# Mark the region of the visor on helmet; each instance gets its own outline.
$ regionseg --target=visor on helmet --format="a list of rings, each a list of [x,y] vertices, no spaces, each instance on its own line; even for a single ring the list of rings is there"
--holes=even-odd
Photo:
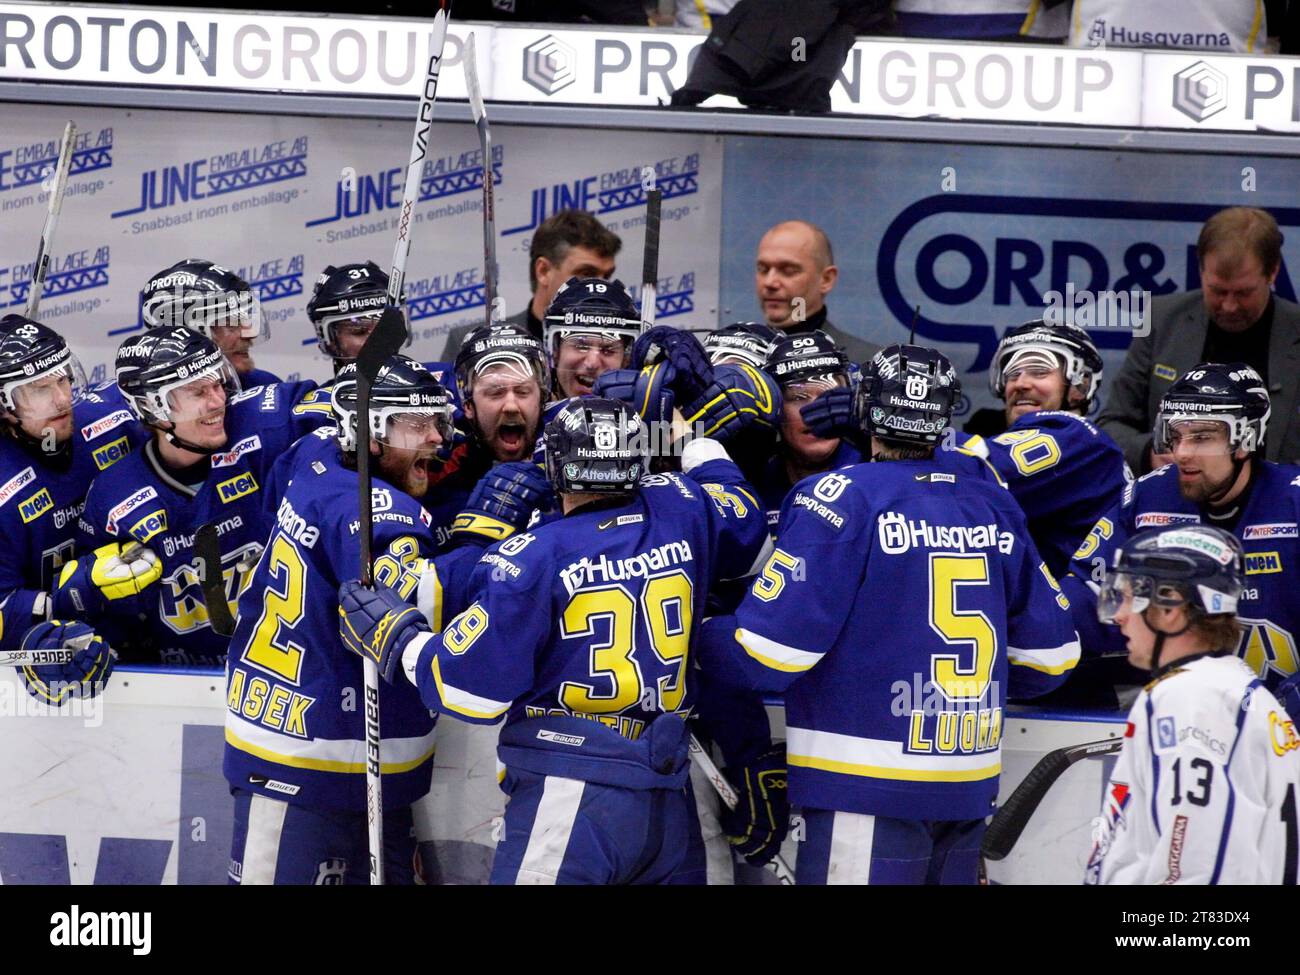
[[[84,371],[77,357],[68,350],[66,356],[60,356],[58,362],[27,377],[6,383],[0,390],[0,402],[6,410],[22,420],[39,423],[66,413],[83,400],[88,383]]]

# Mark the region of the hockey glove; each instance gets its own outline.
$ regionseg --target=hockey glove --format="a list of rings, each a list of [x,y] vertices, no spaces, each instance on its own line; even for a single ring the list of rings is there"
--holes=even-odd
[[[517,461],[495,465],[479,480],[461,512],[453,523],[452,534],[468,534],[482,536],[494,542],[507,538],[526,527],[534,510],[540,507],[549,508],[553,499],[553,489],[545,474],[538,465],[530,461]]]
[[[429,625],[417,607],[406,601],[394,590],[384,586],[373,588],[362,585],[358,579],[341,584],[339,591],[340,636],[348,650],[375,661],[384,680],[391,684],[401,667],[401,656],[411,640],[422,634],[431,632]]]
[[[70,561],[62,567],[52,598],[53,617],[63,619],[84,618],[105,613],[122,605],[160,579],[162,574],[162,563],[153,551],[132,541],[124,545],[115,542],[99,547],[89,556]]]
[[[29,694],[40,701],[57,706],[66,700],[76,698],[88,699],[96,696],[106,683],[116,660],[116,652],[84,622],[41,622],[26,633],[21,643],[20,650],[35,653],[71,650],[74,656],[67,663],[42,665],[31,664],[18,667],[20,676]]]
[[[630,404],[634,402],[634,392],[640,371],[632,369],[614,369],[603,373],[595,379],[593,387],[593,394],[598,397],[616,399]]]
[[[800,414],[804,422],[817,437],[825,439],[840,438],[855,438],[859,433],[858,423],[853,411],[854,390],[847,386],[828,389],[814,400],[800,408]]]
[[[790,811],[788,798],[786,757],[784,745],[774,746],[737,768],[724,770],[724,774],[733,785],[740,797],[736,810],[721,809],[719,819],[735,851],[752,865],[761,866],[777,853],[788,831]]]
[[[714,368],[698,338],[691,332],[666,326],[657,326],[639,337],[633,351],[633,366],[645,367],[663,361],[673,368],[664,381],[673,392],[678,403],[695,403],[714,380]]]
[[[748,366],[724,365],[715,369],[715,380],[700,397],[683,410],[683,418],[696,436],[703,436],[726,442],[743,430],[752,426],[774,430],[779,427],[782,399],[776,383],[763,372]]]

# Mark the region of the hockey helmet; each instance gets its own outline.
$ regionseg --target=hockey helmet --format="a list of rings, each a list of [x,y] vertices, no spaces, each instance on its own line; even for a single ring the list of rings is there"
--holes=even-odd
[[[865,366],[856,399],[855,410],[863,432],[886,442],[928,446],[937,444],[961,395],[961,386],[951,362],[938,350],[914,345],[891,345],[879,351]]]
[[[346,360],[338,341],[339,330],[352,326],[361,329],[365,335],[377,324],[381,313],[388,304],[389,275],[373,261],[336,266],[329,265],[318,275],[311,298],[306,305],[307,316],[314,326],[320,351],[336,360]],[[406,346],[411,344],[410,328],[407,322]]]
[[[775,345],[782,335],[777,330],[763,323],[755,322],[735,322],[709,332],[705,337],[704,346],[710,362],[715,365],[731,362],[741,362],[760,369],[764,367]]]
[[[61,335],[39,322],[14,313],[0,319],[0,412],[16,418],[39,422],[66,412],[84,398],[87,382],[83,368]]]
[[[621,493],[637,489],[640,478],[648,472],[648,441],[644,424],[633,408],[622,401],[590,396],[569,399],[546,426],[544,438],[547,476],[557,493]]]
[[[256,293],[249,283],[233,271],[207,260],[184,259],[152,276],[140,294],[140,317],[147,328],[183,326],[211,338],[213,328],[238,327],[242,336],[256,342],[269,337],[269,325]]]
[[[640,313],[621,281],[572,277],[559,288],[547,309],[544,319],[544,341],[553,366],[560,342],[575,336],[592,336],[602,340],[622,342],[625,357],[643,328]]]
[[[989,385],[994,396],[1001,400],[1005,393],[1009,370],[1039,362],[1051,361],[1062,371],[1067,387],[1067,400],[1062,405],[1062,409],[1072,408],[1068,400],[1068,390],[1080,392],[1083,400],[1074,407],[1086,414],[1101,385],[1103,374],[1103,362],[1095,346],[1085,329],[1073,324],[1039,320],[1031,321],[1009,329],[998,344],[989,369]]]
[[[544,396],[550,384],[549,370],[544,345],[526,328],[509,323],[478,326],[466,336],[455,359],[455,377],[461,395],[467,402],[471,397],[476,378],[490,368],[500,367],[504,373],[519,379],[535,378]]]
[[[1262,450],[1271,410],[1270,398],[1263,379],[1255,369],[1243,363],[1203,363],[1196,366],[1172,385],[1161,399],[1155,422],[1153,449],[1159,453],[1171,453],[1175,442],[1183,437],[1183,425],[1193,421],[1219,422],[1227,425],[1229,453],[1239,449],[1252,453]]]
[[[130,336],[119,345],[115,362],[116,379],[130,409],[141,423],[170,430],[177,422],[197,419],[213,411],[212,398],[197,394],[208,386],[217,385],[222,389],[222,403],[227,403],[240,391],[236,370],[212,340],[199,332],[178,326],[163,326]]]
[[[1113,566],[1108,569],[1098,598],[1097,615],[1103,623],[1112,623],[1126,599],[1132,599],[1131,612],[1141,613],[1151,606],[1171,607],[1186,604],[1203,615],[1235,614],[1244,585],[1243,550],[1240,541],[1231,533],[1213,526],[1198,524],[1182,524],[1146,530],[1126,541],[1115,553]]]
[[[452,405],[449,393],[424,365],[404,355],[399,354],[391,357],[380,369],[371,386],[369,411],[371,440],[392,446],[402,446],[398,428],[407,427],[417,433],[435,430],[445,444],[452,436]],[[341,367],[334,384],[331,399],[336,419],[339,445],[344,452],[353,453],[357,450],[357,424],[358,396],[356,366],[354,362]]]

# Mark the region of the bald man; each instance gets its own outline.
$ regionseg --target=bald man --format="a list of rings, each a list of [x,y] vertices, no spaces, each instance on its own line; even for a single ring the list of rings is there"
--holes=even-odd
[[[838,329],[828,321],[825,299],[834,286],[838,275],[829,238],[819,227],[805,221],[793,220],[775,225],[765,233],[759,244],[756,260],[756,292],[766,323],[787,334],[807,333],[819,329],[828,334],[854,363],[863,363],[871,358],[880,346]]]

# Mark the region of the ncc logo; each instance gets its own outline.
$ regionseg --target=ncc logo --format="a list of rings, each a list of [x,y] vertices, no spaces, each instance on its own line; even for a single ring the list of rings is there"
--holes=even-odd
[[[573,48],[551,35],[547,34],[527,46],[523,52],[523,80],[547,96],[552,95],[574,83],[576,79],[576,67],[577,55]]]

